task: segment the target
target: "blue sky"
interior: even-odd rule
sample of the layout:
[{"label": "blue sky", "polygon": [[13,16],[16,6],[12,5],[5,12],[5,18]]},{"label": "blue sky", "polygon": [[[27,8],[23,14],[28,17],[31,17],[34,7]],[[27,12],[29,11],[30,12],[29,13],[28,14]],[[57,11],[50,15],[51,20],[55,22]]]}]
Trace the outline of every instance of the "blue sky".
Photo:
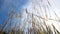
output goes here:
[{"label": "blue sky", "polygon": [[30,0],[0,0],[0,25],[6,20],[8,16],[8,12],[11,12],[12,7],[12,5],[15,11],[16,12],[18,12],[20,9],[24,9],[22,7],[26,5],[29,1]]},{"label": "blue sky", "polygon": [[[16,13],[17,12],[21,9],[22,9],[22,6],[24,6],[30,1],[28,0],[0,0],[0,25],[5,21],[8,16],[8,12],[11,12],[12,7],[12,5]],[[60,9],[59,11],[60,7],[60,0],[49,0],[55,11],[59,10],[58,12],[60,12]]]}]

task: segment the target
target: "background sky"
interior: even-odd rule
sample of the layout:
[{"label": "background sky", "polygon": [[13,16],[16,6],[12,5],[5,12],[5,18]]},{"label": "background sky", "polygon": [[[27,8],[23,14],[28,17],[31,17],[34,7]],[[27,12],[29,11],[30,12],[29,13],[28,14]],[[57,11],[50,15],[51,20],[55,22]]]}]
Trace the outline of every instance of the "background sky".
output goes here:
[{"label": "background sky", "polygon": [[[25,6],[28,2],[29,4],[29,0],[0,0],[0,25],[5,21],[8,16],[8,12],[11,12],[12,8],[13,7],[15,11],[16,12],[18,12],[21,8],[22,10],[23,6]],[[49,0],[53,8],[57,13],[59,16],[60,10],[60,0]]]},{"label": "background sky", "polygon": [[24,6],[30,1],[28,0],[0,0],[0,26],[4,21],[5,23],[5,19],[6,20],[8,16],[8,12],[11,12],[13,6],[15,12],[17,12],[22,9],[23,9],[23,5]]},{"label": "background sky", "polygon": [[60,0],[49,0],[54,11],[55,11],[59,18],[60,18]]}]

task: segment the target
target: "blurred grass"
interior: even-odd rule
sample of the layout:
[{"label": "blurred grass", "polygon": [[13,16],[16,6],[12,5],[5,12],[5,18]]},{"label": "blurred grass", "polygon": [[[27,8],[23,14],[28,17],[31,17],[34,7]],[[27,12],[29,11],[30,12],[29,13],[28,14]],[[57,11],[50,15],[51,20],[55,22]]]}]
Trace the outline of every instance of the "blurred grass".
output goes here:
[{"label": "blurred grass", "polygon": [[[29,13],[29,10],[28,9],[26,9],[26,13],[29,15],[30,14],[33,16],[31,18],[32,18],[32,26],[33,28],[29,28],[27,29],[28,30],[28,32],[24,33],[24,30],[23,31],[21,29],[18,29],[18,30],[14,30],[15,28],[10,31],[8,33],[7,32],[3,30],[4,26],[7,24],[7,22],[9,19],[7,19],[6,23],[4,24],[4,26],[3,26],[2,30],[0,31],[0,34],[6,34],[7,33],[7,34],[29,34],[30,33],[30,34],[54,34],[55,33],[55,34],[60,34],[60,32],[55,27],[54,25],[51,26],[53,27],[54,30],[53,31],[51,30],[50,26],[47,26],[45,21],[48,21],[48,20],[58,21],[58,20],[54,20],[54,19],[48,18],[47,12],[45,7],[43,7],[45,11],[45,18],[42,18],[41,16],[38,16],[32,13]],[[14,15],[14,10],[12,10],[12,14],[10,18],[13,18]],[[19,18],[22,17],[22,14],[21,13],[19,15],[16,16],[16,18]],[[38,21],[39,23],[38,26],[36,25],[37,22],[36,21]],[[43,23],[41,19],[43,19]],[[48,2],[51,7],[50,3]],[[54,12],[57,17],[56,13]],[[10,13],[9,16],[10,16]],[[35,8],[35,6],[34,7]],[[36,17],[38,17],[36,18]],[[38,20],[37,19],[38,18]],[[41,24],[39,25],[39,24]],[[44,27],[46,27],[44,28]],[[46,30],[45,29],[46,28]],[[33,4],[33,3],[32,4]],[[28,16],[27,16],[28,17]],[[35,16],[35,17],[34,16]],[[39,20],[39,21],[38,20]],[[26,23],[25,23],[26,24]],[[37,27],[36,26],[37,26]],[[38,28],[37,27],[38,27]],[[23,28],[22,28],[23,29]],[[53,33],[54,32],[54,33]]]}]

